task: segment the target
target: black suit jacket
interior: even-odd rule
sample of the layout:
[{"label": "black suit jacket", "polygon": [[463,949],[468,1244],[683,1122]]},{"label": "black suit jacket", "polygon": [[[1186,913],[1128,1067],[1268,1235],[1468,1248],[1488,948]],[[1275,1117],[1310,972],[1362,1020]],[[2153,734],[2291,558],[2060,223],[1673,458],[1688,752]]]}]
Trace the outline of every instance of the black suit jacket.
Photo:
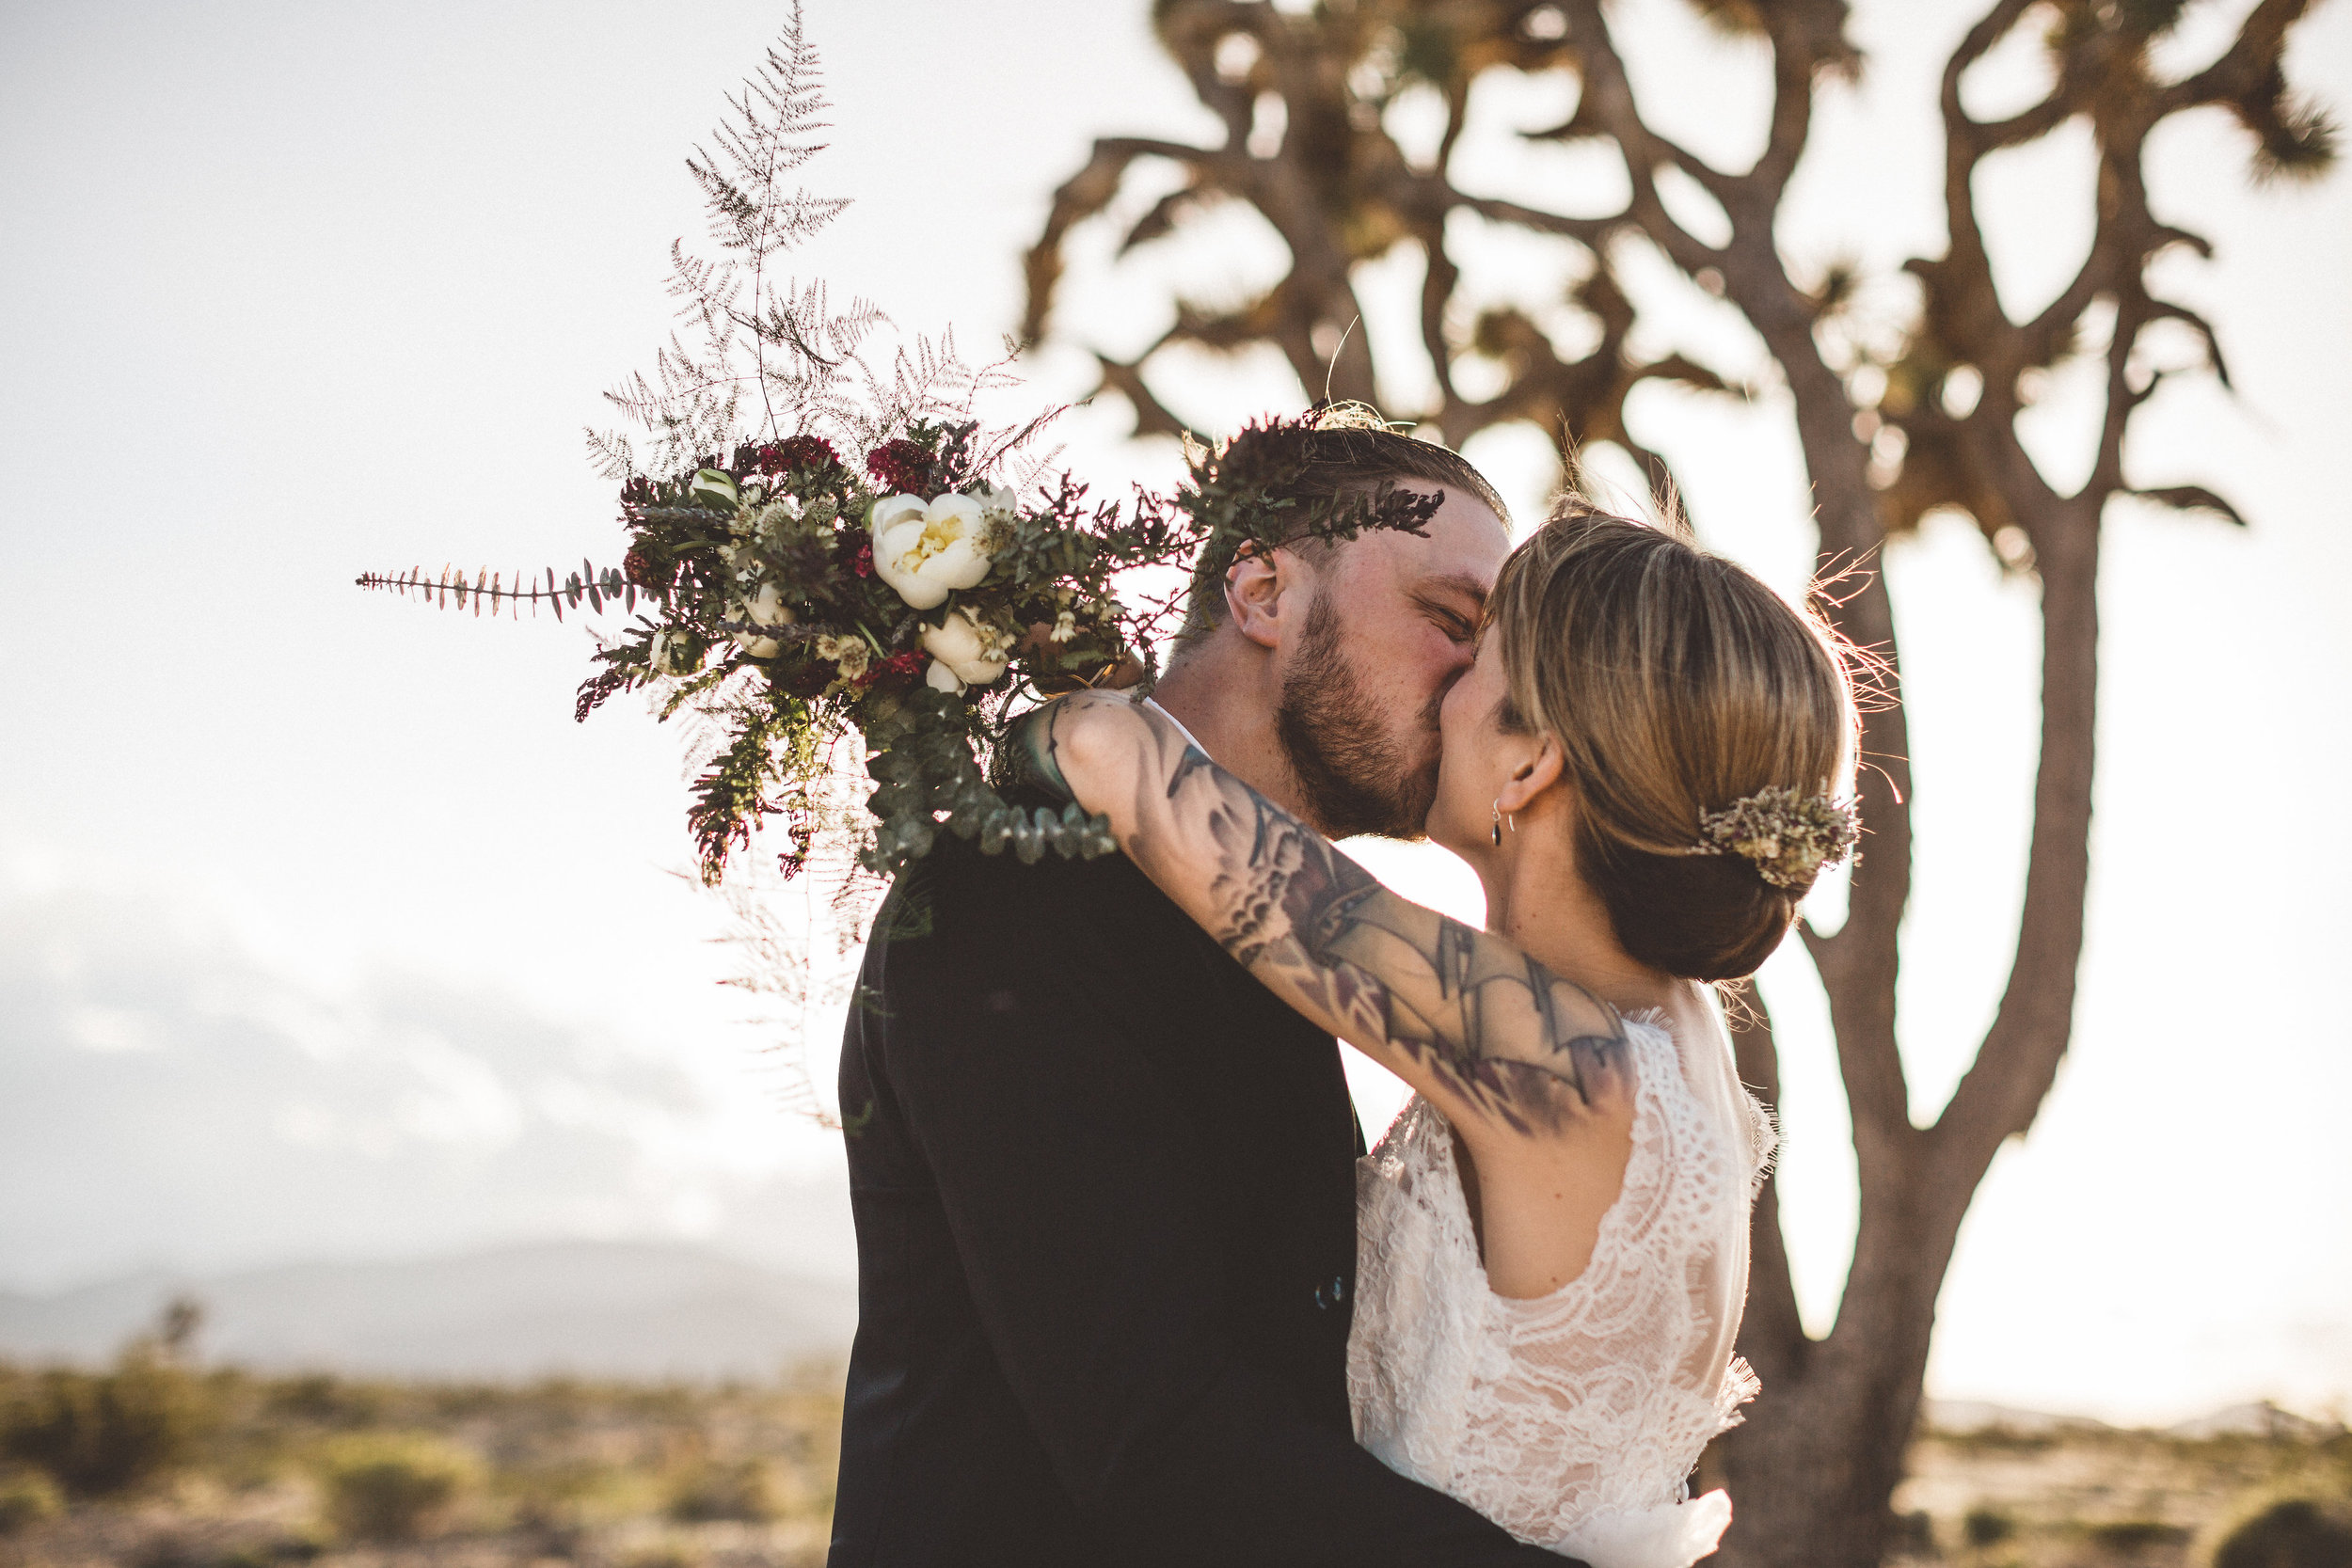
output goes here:
[{"label": "black suit jacket", "polygon": [[839,1081],[861,1264],[860,1322],[850,1369],[831,1568],[1285,1564],[1559,1564],[1452,1499],[1393,1473],[1353,1442],[1343,1373],[1355,1265],[1353,1160],[1363,1147],[1334,1042],[1276,1001],[1120,857],[1026,865],[948,840],[902,876],[878,920],[845,1038]]}]

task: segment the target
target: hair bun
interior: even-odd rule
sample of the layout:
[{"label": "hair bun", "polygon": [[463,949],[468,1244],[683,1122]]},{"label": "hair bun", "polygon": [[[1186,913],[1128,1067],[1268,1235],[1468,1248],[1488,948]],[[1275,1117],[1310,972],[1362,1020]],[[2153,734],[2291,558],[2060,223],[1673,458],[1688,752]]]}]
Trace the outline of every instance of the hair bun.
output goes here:
[{"label": "hair bun", "polygon": [[1794,920],[1802,892],[1768,884],[1743,859],[1656,853],[1603,846],[1581,832],[1577,849],[1588,879],[1602,899],[1620,944],[1639,963],[1678,977],[1701,981],[1733,980],[1754,974],[1782,941]]}]

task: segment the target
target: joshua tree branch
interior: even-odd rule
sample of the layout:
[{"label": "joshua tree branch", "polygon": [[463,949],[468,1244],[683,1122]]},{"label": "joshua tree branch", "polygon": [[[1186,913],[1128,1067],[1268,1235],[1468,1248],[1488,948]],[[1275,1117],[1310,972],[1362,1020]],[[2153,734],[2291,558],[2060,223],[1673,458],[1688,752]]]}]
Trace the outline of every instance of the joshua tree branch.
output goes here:
[{"label": "joshua tree branch", "polygon": [[1633,193],[1626,214],[1686,273],[1722,264],[1723,256],[1683,229],[1664,208],[1656,192],[1655,170],[1661,166],[1678,167],[1721,200],[1734,190],[1736,182],[1656,133],[1641,118],[1625,65],[1613,41],[1599,0],[1573,0],[1567,7],[1570,38],[1576,44],[1582,66],[1581,93],[1574,123],[1588,123],[1616,142],[1627,169]]},{"label": "joshua tree branch", "polygon": [[1597,249],[1615,233],[1640,227],[1638,218],[1630,209],[1606,218],[1581,218],[1554,214],[1501,199],[1457,195],[1453,204],[1495,222],[1522,227],[1537,232],[1571,238]]},{"label": "joshua tree branch", "polygon": [[1097,139],[1089,163],[1057,190],[1041,237],[1025,256],[1028,301],[1021,331],[1024,342],[1034,343],[1042,338],[1063,265],[1062,246],[1069,230],[1078,223],[1104,211],[1115,199],[1128,168],[1139,158],[1156,156],[1177,161],[1193,169],[1199,180],[1217,174],[1228,160],[1228,153],[1152,138],[1118,137]]},{"label": "joshua tree branch", "polygon": [[2162,119],[2182,109],[2211,104],[2245,104],[2277,97],[2284,85],[2279,71],[2288,29],[2310,9],[2311,0],[2261,0],[2248,16],[2231,46],[2207,68],[2164,89],[2155,105],[2155,118]]}]

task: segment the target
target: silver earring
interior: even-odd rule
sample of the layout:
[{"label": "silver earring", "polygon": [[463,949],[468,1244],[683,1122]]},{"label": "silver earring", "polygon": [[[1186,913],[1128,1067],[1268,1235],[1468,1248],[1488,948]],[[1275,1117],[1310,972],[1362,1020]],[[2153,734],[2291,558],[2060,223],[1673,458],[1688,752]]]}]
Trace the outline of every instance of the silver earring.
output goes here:
[{"label": "silver earring", "polygon": [[1491,833],[1493,845],[1499,847],[1502,841],[1502,832],[1503,816],[1501,812],[1498,798],[1494,803],[1493,819]]}]

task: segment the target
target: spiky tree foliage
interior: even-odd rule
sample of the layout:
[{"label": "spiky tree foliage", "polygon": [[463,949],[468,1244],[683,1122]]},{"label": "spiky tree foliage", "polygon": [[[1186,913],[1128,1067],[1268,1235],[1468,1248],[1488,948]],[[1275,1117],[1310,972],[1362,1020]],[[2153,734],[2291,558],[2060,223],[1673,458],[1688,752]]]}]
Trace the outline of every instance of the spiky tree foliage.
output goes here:
[{"label": "spiky tree foliage", "polygon": [[[1721,169],[1655,130],[1638,100],[1601,0],[1326,0],[1304,12],[1249,0],[1156,0],[1157,36],[1226,129],[1219,144],[1109,136],[1059,192],[1028,264],[1027,334],[1046,334],[1071,230],[1111,206],[1138,162],[1172,163],[1184,182],[1125,232],[1125,247],[1152,243],[1218,203],[1247,203],[1289,246],[1290,272],[1261,296],[1230,309],[1179,300],[1174,325],[1143,356],[1102,362],[1103,386],[1132,400],[1141,433],[1179,428],[1149,388],[1150,353],[1170,344],[1276,346],[1311,389],[1327,373],[1321,356],[1357,317],[1356,269],[1407,241],[1427,255],[1419,328],[1439,393],[1430,407],[1391,411],[1432,420],[1451,442],[1502,420],[1529,420],[1570,444],[1614,441],[1635,454],[1663,495],[1666,466],[1625,427],[1627,392],[1648,377],[1712,388],[1724,378],[1680,358],[1645,360],[1631,350],[1637,309],[1618,277],[1628,245],[1645,244],[1743,314],[1781,369],[1814,493],[1823,572],[1849,567],[1936,508],[1973,516],[2009,568],[2039,577],[2043,631],[2041,742],[2026,891],[2008,986],[1970,1071],[1931,1125],[1912,1121],[1896,1008],[1899,935],[1913,876],[1906,716],[1892,704],[1867,715],[1861,800],[1868,839],[1842,927],[1803,933],[1830,1001],[1860,1177],[1860,1231],[1836,1326],[1818,1340],[1801,1326],[1772,1188],[1756,1208],[1755,1280],[1741,1345],[1766,1384],[1752,1418],[1709,1456],[1740,1502],[1726,1557],[1742,1567],[1875,1568],[1888,1544],[1889,1503],[1918,1403],[1936,1298],[1966,1207],[2002,1141],[2029,1128],[2068,1044],[2082,946],[2097,689],[2097,566],[2108,502],[2122,496],[2239,519],[2202,486],[2136,487],[2122,457],[2128,423],[2165,378],[2151,328],[2185,326],[2226,381],[2211,324],[2151,289],[2151,263],[2171,250],[2212,247],[2151,209],[2144,162],[2156,127],[2200,106],[2221,107],[2250,134],[2257,179],[2312,175],[2329,166],[2335,136],[2327,117],[2291,93],[2281,65],[2287,35],[2311,0],[2258,0],[2217,59],[2185,77],[2162,74],[2153,55],[2188,8],[2185,0],[1995,0],[1942,71],[1944,250],[1910,262],[1917,305],[1891,336],[1845,329],[1837,319],[1860,279],[1801,280],[1774,233],[1822,85],[1861,71],[1845,0],[1693,0],[1716,24],[1767,45],[1773,99],[1765,148],[1748,169]],[[2020,320],[1998,301],[1973,182],[1985,159],[2064,128],[2087,127],[2097,155],[2096,237],[2078,274],[2045,309]],[[1629,193],[1621,210],[1596,218],[1572,188],[1543,208],[1485,198],[1456,189],[1448,167],[1483,71],[1572,72],[1581,89],[1573,115],[1536,138],[1605,144],[1621,157]],[[1565,292],[1596,346],[1576,356],[1524,311],[1468,312],[1459,298],[1461,214],[1569,242],[1585,253],[1582,276]],[[2048,368],[2075,356],[2105,365],[2105,405],[2088,481],[2062,490],[2027,457],[2016,421]],[[2021,27],[2048,53],[2053,83],[2038,102],[2007,119],[1980,122],[1963,107],[1963,73]],[[1828,610],[1844,634],[1898,670],[1898,632],[1883,579],[1864,576]],[[1400,93],[1432,87],[1445,107],[1435,160],[1414,163],[1382,119]],[[1745,1078],[1773,1097],[1778,1077],[1770,1019],[1759,1010],[1737,1038]],[[1327,372],[1340,395],[1373,397],[1373,348],[1359,331],[1347,335]],[[1729,237],[1714,245],[1679,220],[1663,192],[1678,182],[1719,205]],[[1454,371],[1472,355],[1502,365],[1502,389],[1485,399],[1462,394]]]}]

